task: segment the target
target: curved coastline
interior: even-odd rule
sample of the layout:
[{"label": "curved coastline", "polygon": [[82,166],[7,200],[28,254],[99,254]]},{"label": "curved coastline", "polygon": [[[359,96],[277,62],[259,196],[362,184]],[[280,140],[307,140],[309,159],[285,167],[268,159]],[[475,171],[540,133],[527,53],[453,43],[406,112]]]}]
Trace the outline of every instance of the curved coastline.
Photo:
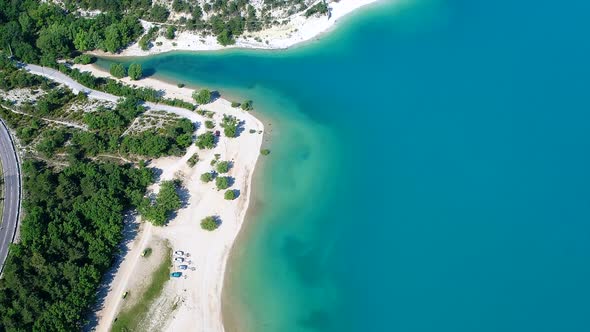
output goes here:
[{"label": "curved coastline", "polygon": [[[207,285],[215,295],[202,296],[208,305],[199,305],[201,310],[196,316],[194,311],[177,312],[174,319],[169,319],[166,324],[166,330],[195,327],[195,323],[208,331],[227,331],[226,325],[231,328],[234,319],[226,316],[223,302],[226,298],[223,291],[228,281],[227,273],[228,263],[238,239],[244,235],[243,227],[247,216],[250,217],[255,213],[252,198],[252,189],[255,185],[254,172],[260,169],[260,159],[256,150],[257,156],[253,163],[245,184],[245,201],[236,218],[238,226],[233,232],[232,236],[224,237],[224,243],[219,243],[224,249],[218,261],[218,268],[208,268],[203,270],[210,272],[209,281],[216,280],[214,285]],[[121,80],[125,83],[142,87],[149,87],[163,91],[167,98],[176,98],[187,101],[192,101],[191,93],[192,89],[178,87],[169,81],[157,78],[148,77],[137,81],[131,81],[127,78]],[[278,51],[297,46],[303,46],[310,42],[316,42],[334,29],[335,25],[343,17],[364,6],[379,2],[381,0],[367,0],[358,3],[351,9],[340,16],[334,18],[330,25],[307,39],[296,42],[282,48],[257,48],[261,50]],[[245,49],[256,49],[251,46],[238,45],[225,49],[208,49],[204,50],[186,49],[173,49],[143,54],[131,54],[124,52],[115,56],[110,56],[100,53],[94,53],[103,58],[129,58],[145,56],[151,56],[163,53],[187,51],[217,51]],[[96,76],[111,77],[110,73],[95,65],[76,65],[75,67],[83,71],[89,71]],[[260,140],[257,151],[268,142],[268,132],[269,128],[265,128],[264,133]],[[253,115],[249,114],[260,128],[264,128],[262,121]],[[242,313],[236,313],[233,317],[243,317]],[[232,309],[239,309],[239,305],[232,305]]]},{"label": "curved coastline", "polygon": [[[192,33],[188,32],[182,32],[175,40],[157,39],[163,45],[159,46],[155,45],[146,51],[142,50],[136,42],[117,54],[113,54],[102,51],[92,51],[87,53],[104,58],[125,58],[150,56],[168,53],[184,51],[195,52],[221,52],[229,50],[260,50],[279,51],[299,47],[318,40],[332,31],[343,18],[348,17],[362,8],[382,2],[400,0],[341,0],[338,2],[331,3],[332,15],[329,19],[323,17],[307,19],[297,22],[293,28],[296,33],[286,38],[276,37],[278,42],[269,41],[269,44],[254,41],[241,37],[237,39],[234,45],[223,46],[218,43],[214,37],[210,36],[203,39]],[[144,23],[145,28],[150,26]]]}]

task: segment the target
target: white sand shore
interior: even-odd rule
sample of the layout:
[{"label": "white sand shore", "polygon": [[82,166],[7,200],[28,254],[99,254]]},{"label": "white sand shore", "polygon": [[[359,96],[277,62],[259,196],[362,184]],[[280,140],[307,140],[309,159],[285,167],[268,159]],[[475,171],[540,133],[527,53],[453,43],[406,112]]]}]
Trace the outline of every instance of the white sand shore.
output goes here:
[{"label": "white sand shore", "polygon": [[[331,17],[324,16],[307,18],[301,13],[292,16],[289,23],[254,33],[246,33],[237,39],[236,44],[227,47],[240,48],[271,49],[285,49],[317,37],[331,28],[343,17],[359,8],[380,0],[341,0],[329,4],[331,11]],[[214,36],[203,37],[192,32],[186,31],[177,33],[176,39],[169,40],[161,36],[157,38],[152,48],[146,51],[141,50],[137,42],[114,56],[142,56],[179,50],[186,51],[203,51],[218,50],[226,48],[218,43]],[[93,54],[104,56],[113,56],[112,54],[103,52],[93,52]],[[153,24],[146,22],[142,22],[147,31]],[[156,46],[156,42],[162,44]]]},{"label": "white sand shore", "polygon": [[[148,242],[155,238],[167,239],[174,250],[181,250],[190,253],[191,264],[197,270],[185,272],[186,278],[174,279],[166,284],[163,295],[152,309],[155,313],[148,316],[153,318],[144,329],[175,331],[224,331],[221,313],[221,295],[226,265],[230,250],[244,220],[249,203],[252,177],[262,143],[263,124],[250,113],[232,107],[230,102],[221,98],[201,108],[214,112],[215,130],[220,130],[219,125],[224,114],[233,115],[244,123],[244,131],[236,138],[228,138],[222,135],[214,150],[198,150],[193,144],[183,157],[170,157],[154,160],[150,165],[161,170],[160,181],[181,177],[188,192],[187,204],[166,227],[154,227],[147,223],[143,225],[135,239],[129,245],[129,250],[109,287],[109,292],[102,308],[97,314],[99,321],[96,331],[108,331],[122,304],[121,295],[135,283],[146,276],[138,275],[138,271],[151,269],[138,269],[138,264],[146,264],[138,258]],[[232,189],[239,190],[239,197],[232,201],[224,200],[224,191],[218,191],[213,183],[205,184],[200,181],[200,174],[212,170],[210,163],[215,154],[220,154],[220,160],[229,160],[234,163],[228,175],[235,180]],[[146,86],[165,91],[165,96],[190,101],[192,90],[148,78],[132,82],[138,86]],[[200,222],[205,216],[217,215],[223,223],[217,230],[210,232],[201,229]],[[190,119],[200,124],[196,134],[202,133],[206,130],[202,124],[206,119],[196,113],[190,112]],[[88,70],[99,76],[107,76],[107,73],[93,66],[76,66],[82,70]],[[187,165],[187,161],[196,151],[200,160],[193,169]],[[157,184],[150,189],[158,191]],[[172,310],[173,302],[178,305]],[[251,128],[257,132],[250,133]]]}]

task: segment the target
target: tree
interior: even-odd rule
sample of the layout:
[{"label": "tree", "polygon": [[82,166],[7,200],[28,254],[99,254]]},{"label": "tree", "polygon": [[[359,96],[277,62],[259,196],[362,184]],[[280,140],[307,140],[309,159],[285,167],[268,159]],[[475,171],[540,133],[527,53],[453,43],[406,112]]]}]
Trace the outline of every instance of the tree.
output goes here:
[{"label": "tree", "polygon": [[113,24],[104,29],[104,34],[105,38],[103,44],[104,48],[109,52],[114,53],[118,51],[124,45],[122,41],[123,37],[119,29],[118,24]]},{"label": "tree", "polygon": [[129,76],[131,80],[137,80],[141,78],[142,76],[142,68],[141,64],[132,63],[129,67],[128,72]]},{"label": "tree", "polygon": [[231,138],[236,137],[238,133],[239,123],[238,119],[235,117],[224,114],[221,126],[224,130],[224,133],[226,137],[230,137]]},{"label": "tree", "polygon": [[224,28],[217,36],[217,41],[223,46],[225,46],[235,44],[235,41],[232,34],[229,30],[225,29]]},{"label": "tree", "polygon": [[150,16],[151,20],[158,22],[166,22],[170,14],[166,7],[163,6],[158,4],[155,4],[151,9]]},{"label": "tree", "polygon": [[215,147],[215,137],[213,133],[209,131],[205,133],[198,136],[195,142],[196,146],[200,149],[211,149]]},{"label": "tree", "polygon": [[219,222],[217,218],[212,216],[208,216],[203,219],[202,220],[200,224],[202,229],[209,231],[212,231],[218,228],[220,223]]},{"label": "tree", "polygon": [[156,226],[160,226],[164,225],[172,213],[181,207],[182,203],[177,192],[178,188],[178,183],[175,181],[165,181],[161,184],[159,192],[154,203],[150,205],[149,199],[144,199],[141,208],[140,206],[140,211],[143,217],[151,222]]},{"label": "tree", "polygon": [[222,176],[224,177],[218,177],[215,179],[216,185],[216,186],[219,190],[223,190],[229,188],[230,186],[230,182],[231,178],[226,176]]},{"label": "tree", "polygon": [[110,71],[109,69],[111,75],[117,78],[122,78],[126,76],[127,74],[125,67],[122,64],[116,63],[112,64],[111,63],[110,69]]},{"label": "tree", "polygon": [[41,31],[36,43],[37,47],[46,55],[55,58],[62,58],[68,56],[71,51],[71,41],[68,29],[64,26],[55,23]]},{"label": "tree", "polygon": [[192,96],[198,104],[207,104],[211,102],[211,93],[210,91],[206,89],[203,89],[199,91],[194,91]]},{"label": "tree", "polygon": [[212,181],[213,179],[213,174],[211,172],[208,172],[201,174],[200,178],[202,182],[203,182],[207,183]]},{"label": "tree", "polygon": [[230,190],[232,189],[228,190],[227,190],[224,195],[224,199],[229,200],[235,200],[233,199],[237,198],[237,194],[235,190]]},{"label": "tree", "polygon": [[170,40],[175,38],[176,27],[172,26],[168,26],[166,32],[165,37]]},{"label": "tree", "polygon": [[208,129],[213,129],[215,126],[214,122],[210,120],[206,120],[205,123],[205,127]]},{"label": "tree", "polygon": [[231,164],[229,161],[221,161],[217,163],[216,168],[217,172],[220,173],[226,173],[229,171]]}]

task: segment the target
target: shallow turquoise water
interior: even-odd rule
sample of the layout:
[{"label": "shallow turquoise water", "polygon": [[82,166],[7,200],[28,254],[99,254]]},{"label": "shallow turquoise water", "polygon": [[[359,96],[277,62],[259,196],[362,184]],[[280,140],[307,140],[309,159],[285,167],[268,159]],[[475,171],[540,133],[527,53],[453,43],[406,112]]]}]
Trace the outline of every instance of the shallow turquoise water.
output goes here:
[{"label": "shallow turquoise water", "polygon": [[235,98],[251,97],[271,130],[271,154],[260,168],[255,211],[232,261],[227,298],[240,305],[239,330],[262,331],[590,331],[590,83],[590,46],[588,42],[590,2],[575,0],[559,3],[548,1],[407,0],[401,6],[384,3],[350,18],[324,40],[282,52],[232,51],[203,54],[177,53],[143,59],[143,65],[162,78],[215,88]]}]

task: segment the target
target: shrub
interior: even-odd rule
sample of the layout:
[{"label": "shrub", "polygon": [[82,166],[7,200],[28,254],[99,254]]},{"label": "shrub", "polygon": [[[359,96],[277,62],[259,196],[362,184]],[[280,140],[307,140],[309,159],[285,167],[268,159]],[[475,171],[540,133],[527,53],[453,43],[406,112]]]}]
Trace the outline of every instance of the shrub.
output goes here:
[{"label": "shrub", "polygon": [[239,102],[235,102],[235,101],[231,103],[231,107],[235,108],[240,107],[241,104]]},{"label": "shrub", "polygon": [[253,102],[252,100],[248,100],[241,104],[241,106],[242,110],[249,111],[253,110]]},{"label": "shrub", "polygon": [[202,229],[209,231],[212,231],[218,228],[219,226],[219,222],[216,218],[212,216],[208,216],[202,220],[200,224]]},{"label": "shrub", "polygon": [[177,86],[178,88],[182,88],[186,85],[183,83],[178,83]]},{"label": "shrub", "polygon": [[217,177],[215,180],[216,186],[219,190],[223,190],[229,188],[230,186],[230,177],[224,176],[222,177]]},{"label": "shrub", "polygon": [[265,156],[270,154],[271,151],[268,149],[262,149],[260,152],[261,154]]},{"label": "shrub", "polygon": [[253,134],[257,132],[255,131],[257,130],[251,129],[250,128],[249,133]]},{"label": "shrub", "polygon": [[205,133],[198,136],[195,142],[196,146],[200,149],[211,149],[215,147],[215,137],[213,133],[209,131]]},{"label": "shrub", "polygon": [[95,58],[92,56],[87,54],[83,54],[79,56],[78,55],[75,59],[74,57],[74,63],[79,64],[89,64],[95,61]]},{"label": "shrub", "polygon": [[192,96],[198,104],[207,104],[211,102],[211,93],[210,91],[206,89],[203,89],[199,91],[194,91]]},{"label": "shrub", "polygon": [[142,76],[142,68],[141,64],[138,64],[134,63],[130,65],[128,70],[128,74],[131,80],[137,80],[141,78]]},{"label": "shrub", "polygon": [[110,67],[110,74],[115,77],[118,78],[122,78],[126,76],[127,74],[125,67],[121,64],[112,64]]},{"label": "shrub", "polygon": [[224,197],[227,200],[233,200],[238,197],[235,191],[230,189],[225,192]]},{"label": "shrub", "polygon": [[206,120],[205,123],[205,127],[208,129],[213,129],[215,126],[214,122],[210,120]]},{"label": "shrub", "polygon": [[199,157],[197,153],[194,153],[188,160],[187,162],[190,167],[194,167],[199,160]]},{"label": "shrub", "polygon": [[207,172],[202,174],[201,173],[200,180],[203,182],[207,183],[212,181],[213,179],[213,174],[211,172]]},{"label": "shrub", "polygon": [[229,161],[221,161],[217,163],[216,168],[217,172],[220,173],[226,173],[229,171],[231,164]]}]

